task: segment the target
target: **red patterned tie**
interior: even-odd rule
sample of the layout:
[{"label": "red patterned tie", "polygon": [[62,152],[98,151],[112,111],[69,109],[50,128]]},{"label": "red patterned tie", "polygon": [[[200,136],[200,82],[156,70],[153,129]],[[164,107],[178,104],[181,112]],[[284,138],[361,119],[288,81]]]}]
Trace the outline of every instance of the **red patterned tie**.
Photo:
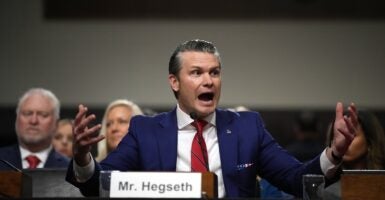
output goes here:
[{"label": "red patterned tie", "polygon": [[196,172],[204,172],[209,171],[208,166],[208,158],[206,145],[204,140],[202,136],[204,126],[208,123],[207,122],[202,120],[198,120],[192,123],[192,125],[197,129],[197,133],[195,135],[193,139],[191,150],[191,171]]},{"label": "red patterned tie", "polygon": [[29,169],[35,169],[37,167],[40,162],[40,160],[37,156],[33,155],[30,155],[26,157],[26,159],[29,164]]}]

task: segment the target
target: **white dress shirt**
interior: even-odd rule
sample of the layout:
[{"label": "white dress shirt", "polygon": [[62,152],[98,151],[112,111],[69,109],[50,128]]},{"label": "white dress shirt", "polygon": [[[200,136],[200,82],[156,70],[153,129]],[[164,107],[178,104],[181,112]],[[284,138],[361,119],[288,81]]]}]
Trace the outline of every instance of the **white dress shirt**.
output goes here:
[{"label": "white dress shirt", "polygon": [[[177,156],[176,171],[191,171],[191,148],[193,139],[197,131],[195,127],[190,124],[194,121],[191,117],[180,109],[179,105],[177,105],[177,111],[176,111],[178,127],[178,141],[177,150],[178,148]],[[218,197],[221,198],[225,196],[225,192],[222,173],[220,156],[216,124],[216,116],[215,112],[202,120],[208,122],[203,131],[203,137],[205,141],[207,149],[209,166],[209,171],[215,173],[218,179]]]},{"label": "white dress shirt", "polygon": [[37,168],[44,168],[44,166],[48,158],[48,156],[52,148],[52,146],[51,146],[48,148],[38,152],[32,152],[20,146],[19,147],[21,154],[22,164],[22,168],[25,169],[29,168],[29,164],[27,160],[26,161],[26,157],[30,155],[34,155],[38,157],[40,161],[38,165],[37,164]]}]

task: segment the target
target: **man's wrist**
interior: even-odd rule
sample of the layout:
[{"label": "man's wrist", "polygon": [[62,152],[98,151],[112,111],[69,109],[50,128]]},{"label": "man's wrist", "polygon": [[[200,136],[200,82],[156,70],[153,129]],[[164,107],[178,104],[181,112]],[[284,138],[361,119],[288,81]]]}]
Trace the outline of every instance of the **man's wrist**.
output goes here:
[{"label": "man's wrist", "polygon": [[92,160],[92,156],[89,151],[86,155],[78,155],[80,154],[74,155],[73,159],[74,157],[74,160],[78,166],[83,167],[89,164]]},{"label": "man's wrist", "polygon": [[342,160],[342,156],[337,156],[334,152],[332,148],[331,149],[331,155],[333,159],[336,163],[340,163]]}]

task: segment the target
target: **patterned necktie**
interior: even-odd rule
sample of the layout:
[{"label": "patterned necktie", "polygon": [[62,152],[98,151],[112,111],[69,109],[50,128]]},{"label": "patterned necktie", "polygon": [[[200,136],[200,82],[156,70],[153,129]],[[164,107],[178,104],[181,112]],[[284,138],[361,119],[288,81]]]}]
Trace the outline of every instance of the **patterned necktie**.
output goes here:
[{"label": "patterned necktie", "polygon": [[191,150],[191,171],[194,172],[204,172],[209,171],[208,166],[208,158],[206,145],[204,140],[202,136],[204,126],[208,123],[207,122],[202,120],[197,120],[192,123],[193,126],[197,129],[197,133],[195,135],[193,139]]},{"label": "patterned necktie", "polygon": [[34,155],[30,155],[26,157],[27,163],[28,161],[29,167],[27,168],[31,169],[35,169],[38,165],[40,163],[40,159],[36,156]]}]

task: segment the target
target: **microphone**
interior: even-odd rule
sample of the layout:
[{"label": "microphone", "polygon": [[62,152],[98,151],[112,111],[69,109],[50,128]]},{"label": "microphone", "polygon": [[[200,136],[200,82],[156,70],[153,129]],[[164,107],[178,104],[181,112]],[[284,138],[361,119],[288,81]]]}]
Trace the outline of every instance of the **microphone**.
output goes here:
[{"label": "microphone", "polygon": [[195,112],[190,112],[190,116],[192,120],[193,119],[195,122],[198,118],[197,113]]},{"label": "microphone", "polygon": [[16,167],[9,162],[5,160],[1,159],[0,160],[2,162],[12,169],[18,172],[21,172],[21,170]]}]

